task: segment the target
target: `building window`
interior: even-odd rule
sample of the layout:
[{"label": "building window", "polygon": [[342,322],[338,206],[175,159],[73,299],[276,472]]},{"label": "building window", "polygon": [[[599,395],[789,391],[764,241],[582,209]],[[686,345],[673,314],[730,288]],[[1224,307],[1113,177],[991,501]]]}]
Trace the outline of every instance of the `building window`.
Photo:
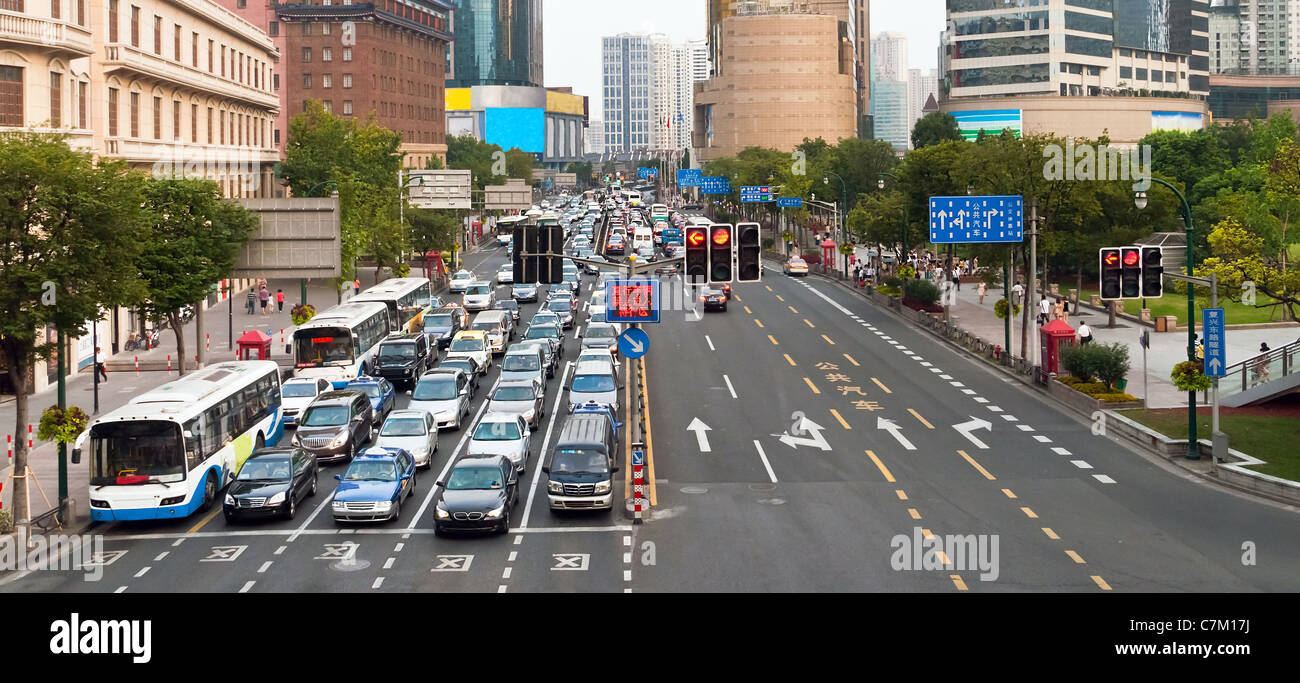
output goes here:
[{"label": "building window", "polygon": [[50,124],[51,128],[58,128],[62,127],[62,119],[61,88],[62,74],[55,72],[50,72]]},{"label": "building window", "polygon": [[208,41],[208,56],[207,60],[209,73],[213,73],[214,65],[214,41],[210,39]]},{"label": "building window", "polygon": [[311,63],[311,47],[302,47],[302,63]]},{"label": "building window", "polygon": [[301,25],[301,35],[304,37],[310,37],[312,34],[312,22],[303,22]]},{"label": "building window", "polygon": [[140,8],[132,5],[131,20],[131,46],[138,48],[140,45],[139,27],[140,13]]},{"label": "building window", "polygon": [[83,129],[88,129],[87,107],[88,93],[88,84],[84,82],[77,83],[78,111],[78,126]]},{"label": "building window", "polygon": [[191,36],[192,44],[191,42],[192,50],[192,67],[196,69],[198,68],[199,53],[199,34],[196,32],[192,32]]},{"label": "building window", "polygon": [[161,55],[162,30],[162,18],[154,14],[154,31],[153,35],[154,49],[155,54]]},{"label": "building window", "polygon": [[173,139],[177,141],[181,140],[181,102],[178,100],[173,100]]},{"label": "building window", "polygon": [[302,74],[302,88],[306,89],[310,89],[312,86],[312,76],[309,72],[305,74]]},{"label": "building window", "polygon": [[153,106],[153,137],[156,141],[161,139],[162,125],[162,117],[161,98],[156,96],[152,98]]},{"label": "building window", "polygon": [[[110,137],[116,137],[118,134],[118,118],[119,114],[118,91],[116,88],[108,88],[108,133]],[[4,79],[0,76],[0,82]]]},{"label": "building window", "polygon": [[1147,81],[1148,79],[1147,69],[1143,68],[1137,68],[1135,78],[1139,81]]},{"label": "building window", "polygon": [[280,36],[279,35],[278,21],[270,21],[268,27],[268,35],[272,37]]},{"label": "building window", "polygon": [[332,88],[332,74],[322,74],[321,84],[322,88]]},{"label": "building window", "polygon": [[207,144],[211,145],[213,143],[214,111],[212,107],[208,107],[207,111],[206,128]]},{"label": "building window", "polygon": [[219,136],[218,140],[221,145],[226,145],[226,113],[224,110],[219,112],[219,124],[218,126]]},{"label": "building window", "polygon": [[342,77],[342,86],[344,89],[348,89],[352,88],[352,74],[348,73],[344,73]]},{"label": "building window", "polygon": [[328,100],[324,100],[322,103],[323,107],[326,112],[332,113],[332,101]]},{"label": "building window", "polygon": [[280,142],[280,129],[273,129],[273,143],[278,146]]},{"label": "building window", "polygon": [[237,5],[237,7],[241,9],[246,8],[247,4],[247,0],[238,0]]},{"label": "building window", "polygon": [[1177,83],[1176,73],[1168,70],[1165,74],[1165,81],[1169,83]]},{"label": "building window", "polygon": [[280,76],[277,72],[272,75],[273,89],[277,91],[280,87]]},{"label": "building window", "polygon": [[353,102],[350,100],[343,100],[343,109],[342,113],[345,115],[353,115]]},{"label": "building window", "polygon": [[197,143],[198,104],[191,104],[191,143]]},{"label": "building window", "polygon": [[222,78],[226,77],[226,48],[223,44],[220,49],[220,74]]},{"label": "building window", "polygon": [[329,47],[323,47],[321,51],[321,61],[326,62],[332,61],[332,49]]},{"label": "building window", "polygon": [[76,5],[76,23],[81,26],[85,26],[85,0],[77,0]]},{"label": "building window", "polygon": [[108,39],[110,43],[116,43],[118,40],[118,0],[109,0],[108,11]]},{"label": "building window", "polygon": [[139,92],[132,92],[130,95],[130,137],[135,138],[139,137]]},{"label": "building window", "polygon": [[342,54],[342,61],[347,62],[352,61],[352,47],[343,47]]},{"label": "building window", "polygon": [[61,19],[61,4],[62,0],[51,0],[51,18],[56,19]]},{"label": "building window", "polygon": [[1119,77],[1122,79],[1131,79],[1132,77],[1133,71],[1132,67],[1126,66],[1120,66],[1119,69]]},{"label": "building window", "polygon": [[327,22],[322,24],[322,29],[321,33],[326,36],[331,35],[331,24]]}]

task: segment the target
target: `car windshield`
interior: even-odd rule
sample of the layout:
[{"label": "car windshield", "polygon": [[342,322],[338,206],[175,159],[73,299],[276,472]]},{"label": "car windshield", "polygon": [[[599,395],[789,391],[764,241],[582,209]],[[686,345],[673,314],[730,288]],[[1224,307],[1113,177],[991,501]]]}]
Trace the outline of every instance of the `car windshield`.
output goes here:
[{"label": "car windshield", "polygon": [[618,335],[617,331],[610,327],[594,326],[589,326],[585,334],[588,339],[607,339],[616,338]]},{"label": "car windshield", "polygon": [[471,327],[472,330],[488,332],[498,332],[498,324],[494,321],[476,321]]},{"label": "car windshield", "polygon": [[507,310],[516,310],[518,306],[517,302],[510,300],[504,300],[496,303],[494,307],[498,309]]},{"label": "car windshield", "polygon": [[610,392],[616,390],[615,382],[612,376],[604,374],[595,374],[591,375],[576,375],[573,381],[572,388],[573,392],[591,393],[598,392]]},{"label": "car windshield", "polygon": [[572,303],[571,299],[555,299],[548,303],[547,306],[548,310],[559,312],[570,312],[572,308]]},{"label": "car windshield", "polygon": [[608,458],[603,454],[595,450],[559,449],[555,453],[550,469],[552,474],[560,473],[575,474],[604,474],[608,468]]},{"label": "car windshield", "polygon": [[309,382],[287,382],[282,385],[282,398],[294,398],[313,397],[317,394],[316,387],[316,383],[314,380]]},{"label": "car windshield", "polygon": [[458,369],[462,371],[467,375],[470,375],[477,371],[477,366],[472,360],[463,358],[457,359],[449,359],[444,361],[440,367],[447,369]]},{"label": "car windshield", "polygon": [[456,380],[450,376],[445,377],[426,378],[419,381],[412,393],[412,400],[448,400],[456,397]]},{"label": "car windshield", "polygon": [[381,387],[377,384],[361,384],[359,385],[349,385],[349,389],[363,392],[370,398],[379,398],[382,394]]},{"label": "car windshield", "polygon": [[445,329],[451,327],[453,323],[451,314],[437,314],[435,315],[426,315],[424,319],[424,330],[428,330]]},{"label": "car windshield", "polygon": [[501,366],[503,371],[532,371],[540,369],[540,361],[535,353],[529,354],[509,354],[504,358]]},{"label": "car windshield", "polygon": [[382,461],[356,461],[350,465],[343,477],[343,481],[397,481],[396,469],[393,463]]},{"label": "car windshield", "polygon": [[446,490],[482,490],[499,489],[504,486],[500,470],[494,467],[479,467],[459,467],[453,470],[446,484]]},{"label": "car windshield", "polygon": [[454,352],[465,352],[480,351],[484,350],[484,340],[473,338],[466,338],[452,341],[450,350]]},{"label": "car windshield", "polygon": [[527,401],[535,399],[535,395],[532,389],[526,386],[502,386],[497,389],[491,399],[498,401]]},{"label": "car windshield", "polygon": [[386,436],[422,436],[426,434],[426,428],[425,421],[420,418],[416,417],[414,418],[391,418],[385,422],[381,431],[381,435]]},{"label": "car windshield", "polygon": [[555,325],[532,325],[529,329],[525,337],[527,339],[539,339],[554,338],[558,336]]},{"label": "car windshield", "polygon": [[456,273],[453,279],[457,280],[461,280],[470,279],[473,277],[472,273],[465,271],[461,271]]},{"label": "car windshield", "polygon": [[471,295],[486,295],[490,293],[490,286],[486,285],[474,285],[466,288],[466,294]]},{"label": "car windshield", "polygon": [[512,421],[508,422],[480,422],[472,438],[477,441],[508,441],[522,438],[517,422]]},{"label": "car windshield", "polygon": [[398,360],[398,361],[415,359],[416,354],[415,345],[412,343],[404,344],[381,344],[378,356],[380,360]]},{"label": "car windshield", "polygon": [[348,406],[327,405],[309,407],[299,422],[305,427],[330,426],[338,426],[346,423],[348,416]]},{"label": "car windshield", "polygon": [[291,469],[290,458],[286,457],[261,457],[248,460],[240,470],[236,480],[242,481],[288,481],[291,476]]}]

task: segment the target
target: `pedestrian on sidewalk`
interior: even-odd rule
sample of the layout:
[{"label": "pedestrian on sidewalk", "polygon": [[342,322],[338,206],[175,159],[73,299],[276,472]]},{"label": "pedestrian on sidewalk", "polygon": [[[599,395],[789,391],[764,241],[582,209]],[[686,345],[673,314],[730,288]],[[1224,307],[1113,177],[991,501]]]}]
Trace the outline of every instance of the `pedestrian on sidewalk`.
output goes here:
[{"label": "pedestrian on sidewalk", "polygon": [[282,312],[284,304],[285,297],[283,289],[277,289],[276,300],[278,312]]},{"label": "pedestrian on sidewalk", "polygon": [[1059,319],[1068,324],[1068,322],[1070,311],[1068,300],[1062,299],[1058,302],[1059,309],[1059,313],[1058,315]]},{"label": "pedestrian on sidewalk", "polygon": [[263,284],[258,294],[260,302],[262,315],[267,317],[269,314],[268,306],[270,297],[269,290]]},{"label": "pedestrian on sidewalk", "polygon": [[1068,320],[1063,300],[1058,299],[1053,303],[1054,313],[1054,319],[1060,320],[1068,324]]},{"label": "pedestrian on sidewalk", "polygon": [[1053,307],[1050,297],[1044,295],[1040,301],[1040,320],[1044,320],[1044,324],[1052,319]]},{"label": "pedestrian on sidewalk", "polygon": [[251,287],[247,296],[247,313],[251,315],[255,314],[255,309],[257,297],[257,291],[255,287]]},{"label": "pedestrian on sidewalk", "polygon": [[979,304],[982,305],[985,297],[987,293],[987,285],[982,281],[980,281],[977,286],[977,292],[979,299]]},{"label": "pedestrian on sidewalk", "polygon": [[105,367],[106,357],[101,347],[95,347],[95,372],[97,377],[103,377],[98,381],[103,382],[107,382],[106,365]]},{"label": "pedestrian on sidewalk", "polygon": [[1092,343],[1093,337],[1091,330],[1086,323],[1081,323],[1078,329],[1081,345],[1086,345]]},{"label": "pedestrian on sidewalk", "polygon": [[961,287],[960,272],[955,270],[952,276],[952,282],[956,290],[960,291]]},{"label": "pedestrian on sidewalk", "polygon": [[1023,284],[1017,282],[1012,287],[1012,302],[1014,306],[1020,306],[1024,290]]},{"label": "pedestrian on sidewalk", "polygon": [[359,295],[361,291],[361,287],[359,277],[354,280],[353,286],[354,284],[354,296]]}]

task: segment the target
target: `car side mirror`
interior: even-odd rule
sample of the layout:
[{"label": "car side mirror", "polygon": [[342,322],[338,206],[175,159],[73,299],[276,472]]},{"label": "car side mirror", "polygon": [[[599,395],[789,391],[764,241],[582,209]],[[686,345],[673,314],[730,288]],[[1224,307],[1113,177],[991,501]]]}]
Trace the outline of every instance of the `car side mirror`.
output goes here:
[{"label": "car side mirror", "polygon": [[352,418],[353,423],[354,422],[361,422],[364,416],[358,415]]},{"label": "car side mirror", "polygon": [[436,481],[434,486],[440,487],[444,487],[445,489],[445,483],[442,481]]},{"label": "car side mirror", "polygon": [[334,477],[336,480],[341,482],[343,479],[342,474],[335,474]]},{"label": "car side mirror", "polygon": [[610,473],[613,474],[619,472],[621,468],[620,466],[614,466],[610,468]]},{"label": "car side mirror", "polygon": [[548,474],[550,473],[550,468],[547,466],[543,466],[541,469],[542,472]]},{"label": "car side mirror", "polygon": [[405,475],[405,474],[401,476],[401,481],[407,481],[411,479],[410,475]]}]

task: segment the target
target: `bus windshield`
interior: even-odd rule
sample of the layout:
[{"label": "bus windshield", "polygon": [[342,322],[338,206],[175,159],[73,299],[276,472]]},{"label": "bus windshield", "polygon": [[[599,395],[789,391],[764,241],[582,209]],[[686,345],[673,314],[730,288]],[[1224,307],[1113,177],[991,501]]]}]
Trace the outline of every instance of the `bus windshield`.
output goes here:
[{"label": "bus windshield", "polygon": [[354,359],[354,352],[351,332],[346,328],[314,328],[309,330],[302,330],[295,334],[294,345],[295,364],[299,367],[307,367],[331,364],[351,364]]},{"label": "bus windshield", "polygon": [[98,424],[92,427],[89,439],[91,473],[90,486],[126,484],[168,483],[184,481],[186,473],[186,462],[179,424],[169,421],[138,420]]}]

